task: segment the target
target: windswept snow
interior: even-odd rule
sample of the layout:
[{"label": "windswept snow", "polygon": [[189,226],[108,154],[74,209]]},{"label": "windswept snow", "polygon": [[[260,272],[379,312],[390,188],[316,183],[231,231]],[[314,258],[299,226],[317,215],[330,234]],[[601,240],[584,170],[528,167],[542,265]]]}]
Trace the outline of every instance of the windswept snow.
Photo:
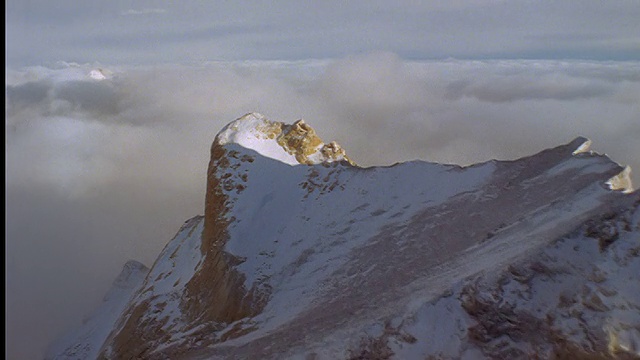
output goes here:
[{"label": "windswept snow", "polygon": [[[290,167],[273,160],[253,155],[257,159],[250,163],[231,158],[235,172],[247,174],[246,188],[238,195],[232,194],[232,207],[228,217],[238,219],[229,228],[231,240],[225,250],[243,260],[236,268],[245,275],[245,288],[266,280],[273,289],[273,296],[264,312],[254,320],[268,322],[249,339],[289,319],[311,302],[322,289],[321,283],[330,278],[333,272],[348,261],[352,251],[368,242],[389,223],[404,223],[426,206],[436,206],[452,197],[465,192],[471,192],[487,183],[495,167],[493,162],[463,170],[457,167],[421,162],[412,162],[384,168],[359,169],[343,163],[309,167]],[[229,151],[240,151],[239,147],[229,146]],[[291,304],[292,297],[298,300]]]}]

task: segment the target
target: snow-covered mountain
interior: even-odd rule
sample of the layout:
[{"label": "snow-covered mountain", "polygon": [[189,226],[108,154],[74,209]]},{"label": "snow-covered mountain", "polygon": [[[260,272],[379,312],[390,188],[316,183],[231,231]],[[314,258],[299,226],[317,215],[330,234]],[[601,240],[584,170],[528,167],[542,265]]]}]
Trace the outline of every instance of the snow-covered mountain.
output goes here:
[{"label": "snow-covered mountain", "polygon": [[636,358],[640,356],[640,193],[632,191],[629,169],[589,150],[589,142],[585,137],[516,161],[492,161],[467,167],[415,161],[384,167],[359,168],[336,143],[324,143],[303,120],[288,126],[252,112],[229,124],[216,137],[212,145],[204,215],[189,219],[167,245],[149,270],[135,263],[128,264],[119,279],[101,307],[78,330],[51,346],[48,358],[164,359],[269,358],[331,359],[516,358]]}]

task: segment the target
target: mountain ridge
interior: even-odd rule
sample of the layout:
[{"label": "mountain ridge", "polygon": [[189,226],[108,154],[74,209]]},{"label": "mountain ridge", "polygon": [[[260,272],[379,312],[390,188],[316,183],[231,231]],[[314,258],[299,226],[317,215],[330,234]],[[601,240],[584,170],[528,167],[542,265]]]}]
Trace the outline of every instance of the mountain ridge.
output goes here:
[{"label": "mountain ridge", "polygon": [[[631,182],[612,181],[617,175],[624,180],[630,172],[604,156],[588,151],[589,140],[579,137],[565,145],[514,161],[491,161],[466,167],[415,161],[384,167],[357,167],[337,144],[330,143],[331,152],[304,121],[288,125],[272,121],[252,112],[227,125],[214,139],[208,171],[205,216],[189,219],[161,253],[100,349],[100,358],[195,358],[290,357],[349,358],[377,347],[378,356],[391,357],[418,344],[425,346],[419,334],[399,326],[383,325],[395,317],[412,318],[420,308],[433,312],[427,305],[450,291],[465,299],[462,285],[457,290],[451,287],[481,273],[503,274],[505,268],[534,256],[590,221],[616,209],[638,207],[638,194],[631,191]],[[457,347],[439,354],[453,358],[476,353],[488,358],[500,351],[473,341],[472,313],[456,313],[459,321],[469,323]],[[556,347],[530,344],[526,351],[551,354]],[[365,336],[367,328],[383,326],[379,337]],[[600,354],[614,354],[606,345],[587,350]],[[640,305],[640,299],[632,294],[622,300]],[[636,219],[627,232],[639,231]],[[515,344],[510,348],[522,350],[525,345]],[[318,348],[319,344],[332,344],[326,349]],[[404,344],[391,346],[391,340]],[[424,355],[437,355],[427,349]]]}]

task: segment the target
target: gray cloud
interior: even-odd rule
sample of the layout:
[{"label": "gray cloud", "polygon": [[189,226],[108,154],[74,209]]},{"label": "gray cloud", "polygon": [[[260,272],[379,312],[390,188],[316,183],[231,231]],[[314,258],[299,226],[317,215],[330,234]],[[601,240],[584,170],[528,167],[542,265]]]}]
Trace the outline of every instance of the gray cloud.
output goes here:
[{"label": "gray cloud", "polygon": [[607,153],[615,160],[640,170],[640,82],[637,77],[638,62],[532,61],[407,61],[392,53],[378,52],[327,62],[216,62],[187,66],[181,65],[102,67],[113,72],[106,81],[96,81],[87,77],[92,65],[67,65],[57,69],[37,68],[8,72],[6,89],[7,297],[9,358],[40,358],[43,347],[64,329],[77,323],[97,303],[126,260],[133,257],[149,265],[185,219],[203,212],[206,169],[211,141],[224,124],[250,111],[258,111],[273,119],[289,122],[304,117],[326,141],[337,140],[355,161],[363,165],[386,165],[412,159],[468,164],[493,158],[512,159],[569,141],[580,135],[592,138],[594,150]]},{"label": "gray cloud", "polygon": [[640,63],[636,62],[629,62],[622,65],[616,63],[602,64],[602,66],[590,66],[592,67],[579,66],[575,68],[571,67],[567,67],[566,71],[567,75],[580,78],[597,79],[606,82],[611,82],[615,83],[624,82],[640,82]]},{"label": "gray cloud", "polygon": [[166,13],[166,9],[158,8],[146,8],[139,10],[133,9],[129,9],[125,11],[122,12],[122,15],[127,16],[147,15],[156,14],[161,14]]},{"label": "gray cloud", "polygon": [[149,29],[145,31],[108,34],[98,34],[90,36],[83,36],[73,45],[77,48],[83,48],[95,46],[103,50],[107,48],[111,49],[116,48],[142,46],[147,47],[153,44],[156,46],[168,46],[176,44],[192,43],[206,41],[210,42],[216,39],[234,37],[240,35],[245,35],[254,36],[270,29],[265,25],[250,25],[228,24],[223,24],[215,26],[204,26],[199,28],[186,30],[182,29],[165,29],[157,30]]},{"label": "gray cloud", "polygon": [[52,84],[48,81],[31,81],[23,84],[13,86],[9,84],[6,88],[6,103],[8,115],[14,115],[18,112],[36,107],[42,106],[52,88]]},{"label": "gray cloud", "polygon": [[113,115],[119,112],[119,105],[121,96],[114,87],[110,86],[108,82],[85,81],[71,81],[63,84],[55,89],[54,99],[65,101],[75,110],[85,112],[91,115]]},{"label": "gray cloud", "polygon": [[601,97],[612,94],[613,89],[606,84],[581,81],[579,79],[559,78],[557,76],[547,77],[533,81],[525,76],[520,76],[472,82],[468,80],[452,83],[448,88],[447,96],[455,99],[459,99],[464,96],[473,97],[481,101],[494,102],[508,102],[520,100],[574,100]]}]

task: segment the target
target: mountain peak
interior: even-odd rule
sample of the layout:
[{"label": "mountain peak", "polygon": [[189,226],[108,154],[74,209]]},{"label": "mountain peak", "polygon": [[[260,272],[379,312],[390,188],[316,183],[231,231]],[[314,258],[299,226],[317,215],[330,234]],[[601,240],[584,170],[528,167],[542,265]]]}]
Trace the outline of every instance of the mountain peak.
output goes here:
[{"label": "mountain peak", "polygon": [[252,112],[237,119],[225,126],[216,137],[214,145],[236,144],[255,151],[264,156],[292,165],[305,164],[310,165],[344,160],[353,164],[344,151],[336,142],[325,144],[317,134],[313,128],[302,119],[297,120],[292,124],[269,120],[261,114]]},{"label": "mountain peak", "polygon": [[107,79],[103,70],[101,69],[94,69],[90,71],[89,76],[91,78],[98,81]]}]

